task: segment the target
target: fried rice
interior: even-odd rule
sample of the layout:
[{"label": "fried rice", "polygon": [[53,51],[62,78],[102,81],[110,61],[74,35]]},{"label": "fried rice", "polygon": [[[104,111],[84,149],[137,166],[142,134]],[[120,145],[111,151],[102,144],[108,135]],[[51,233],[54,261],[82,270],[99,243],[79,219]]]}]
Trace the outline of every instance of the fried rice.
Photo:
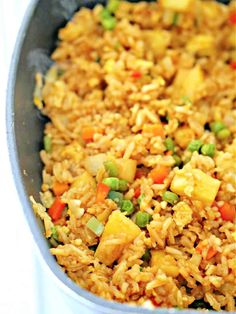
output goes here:
[{"label": "fried rice", "polygon": [[114,301],[147,307],[210,308],[216,310],[235,311],[236,285],[236,75],[236,1],[227,6],[211,1],[190,0],[129,3],[113,1],[105,7],[98,3],[93,9],[81,8],[59,32],[59,43],[52,55],[53,65],[45,75],[37,73],[34,103],[50,120],[45,126],[44,148],[39,152],[43,163],[41,202],[37,202],[31,197],[35,213],[44,221],[45,235],[52,245],[51,252],[67,275],[80,286],[101,297]]}]

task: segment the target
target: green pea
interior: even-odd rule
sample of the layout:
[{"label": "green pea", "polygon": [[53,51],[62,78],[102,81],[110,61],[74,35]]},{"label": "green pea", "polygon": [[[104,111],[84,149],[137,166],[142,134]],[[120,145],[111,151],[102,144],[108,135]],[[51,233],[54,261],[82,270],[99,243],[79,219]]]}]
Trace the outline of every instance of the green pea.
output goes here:
[{"label": "green pea", "polygon": [[128,184],[127,180],[121,179],[119,181],[119,191],[124,192],[128,189]]},{"label": "green pea", "polygon": [[231,134],[230,130],[226,128],[221,130],[216,134],[216,135],[218,139],[223,140],[227,139]]},{"label": "green pea", "polygon": [[201,153],[206,156],[213,157],[215,152],[215,145],[213,144],[204,144],[201,148]]},{"label": "green pea", "polygon": [[52,140],[50,135],[45,135],[43,140],[44,142],[44,148],[47,153],[51,153],[52,149]]},{"label": "green pea", "polygon": [[210,128],[212,132],[216,134],[220,131],[226,128],[225,124],[219,121],[215,122],[214,122],[210,124]]},{"label": "green pea", "polygon": [[143,261],[148,263],[150,261],[151,257],[150,249],[146,249],[144,255],[143,254],[142,259]]},{"label": "green pea", "polygon": [[110,160],[105,162],[104,161],[104,166],[106,171],[110,177],[117,177],[118,175],[118,167],[116,163],[114,161]]},{"label": "green pea", "polygon": [[136,214],[135,221],[135,222],[139,227],[143,228],[147,226],[146,225],[150,222],[151,216],[151,215],[146,212],[140,211]]},{"label": "green pea", "polygon": [[111,190],[119,190],[119,179],[114,177],[111,177],[103,179],[102,183],[103,183],[108,186],[109,186]]},{"label": "green pea", "polygon": [[167,138],[164,143],[165,143],[166,149],[169,151],[173,151],[174,153],[175,149],[175,146],[173,140],[171,138]]},{"label": "green pea", "polygon": [[168,203],[172,204],[172,205],[176,204],[179,200],[179,199],[178,195],[170,191],[165,191],[163,194],[162,199]]},{"label": "green pea", "polygon": [[203,144],[201,141],[202,140],[193,140],[188,146],[188,150],[192,152],[196,151],[198,152]]},{"label": "green pea", "polygon": [[123,200],[121,204],[121,210],[122,212],[126,212],[127,215],[131,215],[132,214],[134,210],[134,206],[132,202],[129,200]]},{"label": "green pea", "polygon": [[116,203],[119,208],[120,208],[123,200],[123,194],[119,192],[114,191],[110,191],[108,194],[108,197],[107,198],[112,200]]}]

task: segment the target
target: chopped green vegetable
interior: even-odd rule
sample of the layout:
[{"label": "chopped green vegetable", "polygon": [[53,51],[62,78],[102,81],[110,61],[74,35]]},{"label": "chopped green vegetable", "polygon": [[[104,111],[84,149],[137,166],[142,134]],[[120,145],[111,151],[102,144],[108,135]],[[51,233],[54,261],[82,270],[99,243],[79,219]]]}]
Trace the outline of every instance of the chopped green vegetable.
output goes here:
[{"label": "chopped green vegetable", "polygon": [[114,161],[110,160],[105,162],[104,161],[104,166],[106,171],[110,177],[117,177],[118,175],[118,167],[116,163]]},{"label": "chopped green vegetable", "polygon": [[126,212],[128,214],[126,215],[130,215],[132,214],[134,210],[134,206],[132,202],[129,200],[123,200],[121,204],[121,210],[122,212]]},{"label": "chopped green vegetable", "polygon": [[140,211],[136,214],[135,221],[135,223],[140,227],[142,228],[147,226],[146,225],[150,222],[151,216],[151,215],[146,212]]},{"label": "chopped green vegetable", "polygon": [[212,157],[213,158],[215,151],[215,145],[213,144],[204,144],[201,148],[201,153],[206,156]]},{"label": "chopped green vegetable", "polygon": [[109,12],[114,13],[115,13],[119,6],[120,2],[119,0],[109,0],[106,7]]},{"label": "chopped green vegetable", "polygon": [[218,135],[216,135],[218,139],[223,140],[227,139],[231,134],[230,130],[226,128],[221,130],[216,134]]},{"label": "chopped green vegetable", "polygon": [[127,180],[121,179],[119,181],[119,191],[124,192],[128,189],[128,184]]},{"label": "chopped green vegetable", "polygon": [[202,140],[193,140],[188,146],[188,150],[192,152],[196,151],[198,152],[203,144],[201,141]]},{"label": "chopped green vegetable", "polygon": [[141,265],[139,268],[140,272],[144,271],[143,270],[143,267]]},{"label": "chopped green vegetable", "polygon": [[87,227],[88,228],[94,233],[98,236],[100,236],[102,233],[104,229],[104,225],[99,221],[98,220],[97,218],[93,217],[91,217],[88,221],[86,225]]},{"label": "chopped green vegetable", "polygon": [[179,13],[175,12],[177,13],[174,13],[173,18],[172,25],[175,26],[178,24],[179,17]]},{"label": "chopped green vegetable", "polygon": [[111,177],[103,179],[102,183],[110,187],[111,190],[119,190],[119,182],[120,180],[118,178],[114,177]]},{"label": "chopped green vegetable", "polygon": [[56,226],[55,226],[51,227],[51,229],[52,235],[51,235],[54,240],[58,241],[58,235]]},{"label": "chopped green vegetable", "polygon": [[165,191],[163,194],[162,199],[168,203],[172,204],[173,205],[177,203],[179,199],[178,195],[174,193],[169,191]]},{"label": "chopped green vegetable", "polygon": [[103,9],[103,11],[101,13],[101,23],[104,28],[104,29],[109,30],[113,30],[115,28],[116,24],[116,19],[115,17],[111,15],[110,11],[107,9]]},{"label": "chopped green vegetable", "polygon": [[175,161],[175,165],[178,167],[182,164],[182,160],[181,159],[178,155],[175,154],[171,157],[173,157]]},{"label": "chopped green vegetable", "polygon": [[175,145],[174,142],[171,138],[167,138],[164,143],[165,143],[166,149],[169,151],[173,151],[174,153],[175,149]]},{"label": "chopped green vegetable", "polygon": [[109,10],[105,8],[101,11],[101,19],[103,19],[110,18],[112,16]]},{"label": "chopped green vegetable", "polygon": [[219,121],[215,122],[214,122],[210,124],[210,128],[212,132],[216,134],[220,131],[226,128],[225,124]]},{"label": "chopped green vegetable", "polygon": [[108,193],[108,197],[106,198],[113,200],[116,204],[117,202],[118,207],[122,207],[121,206],[123,199],[123,194],[119,192],[113,191],[111,191]]},{"label": "chopped green vegetable", "polygon": [[55,239],[51,237],[49,240],[50,243],[52,247],[56,248],[59,244],[58,243]]},{"label": "chopped green vegetable", "polygon": [[140,206],[141,204],[141,203],[145,196],[146,195],[142,194],[138,197],[137,201]]},{"label": "chopped green vegetable", "polygon": [[47,153],[51,153],[52,147],[52,140],[50,135],[45,135],[44,138],[44,148]]},{"label": "chopped green vegetable", "polygon": [[145,251],[144,256],[143,254],[142,259],[143,261],[148,263],[150,261],[151,257],[150,249],[147,248]]}]

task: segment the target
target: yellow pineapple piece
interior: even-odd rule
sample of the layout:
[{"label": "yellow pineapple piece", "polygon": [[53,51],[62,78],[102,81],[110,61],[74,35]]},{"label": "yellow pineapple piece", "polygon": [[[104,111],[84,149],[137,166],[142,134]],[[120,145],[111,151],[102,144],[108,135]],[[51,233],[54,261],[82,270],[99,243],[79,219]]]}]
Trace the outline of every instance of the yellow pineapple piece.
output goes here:
[{"label": "yellow pineapple piece", "polygon": [[192,129],[188,127],[181,127],[176,130],[174,136],[176,142],[181,148],[185,149],[192,140],[194,139],[195,135]]},{"label": "yellow pineapple piece", "polygon": [[104,163],[107,159],[107,155],[103,153],[100,153],[100,154],[89,156],[87,156],[84,160],[84,166],[87,171],[93,176],[96,176],[98,171],[102,168]]},{"label": "yellow pineapple piece", "polygon": [[160,0],[160,2],[163,8],[168,9],[179,12],[187,12],[191,7],[194,1],[192,0]]},{"label": "yellow pineapple piece", "polygon": [[170,189],[175,193],[179,195],[188,196],[191,198],[201,201],[204,205],[209,206],[212,204],[215,199],[221,183],[219,180],[213,178],[209,175],[198,169],[194,169],[188,170],[184,168],[178,171],[175,175],[172,181]]},{"label": "yellow pineapple piece", "polygon": [[213,36],[205,34],[198,34],[200,35],[195,35],[188,43],[186,47],[187,51],[191,52],[192,53],[197,53],[200,55],[204,56],[208,56],[212,54],[214,52],[215,48],[215,42]]},{"label": "yellow pineapple piece", "polygon": [[155,55],[162,55],[165,53],[166,49],[170,43],[171,39],[171,37],[170,32],[169,32],[165,30],[156,30],[154,31],[146,31],[144,36],[150,49],[154,52]]},{"label": "yellow pineapple piece", "polygon": [[103,263],[109,266],[110,265],[121,256],[122,252],[126,246],[132,242],[141,232],[140,228],[130,219],[125,216],[124,214],[119,211],[114,211],[110,216],[106,225],[95,254],[96,257]]},{"label": "yellow pineapple piece", "polygon": [[164,251],[160,250],[152,250],[151,255],[151,267],[157,267],[157,268],[162,270],[167,276],[176,277],[179,275],[179,272],[176,260],[170,255],[166,254]]},{"label": "yellow pineapple piece", "polygon": [[175,92],[176,96],[179,96],[179,98],[186,96],[192,101],[194,101],[196,97],[196,95],[200,87],[204,80],[204,76],[200,66],[199,67],[198,65],[193,68],[189,70],[183,69],[179,70],[174,82]]},{"label": "yellow pineapple piece", "polygon": [[88,185],[94,190],[96,190],[96,182],[94,178],[87,172],[85,171],[82,175],[78,176],[72,184],[71,187],[79,189],[85,187],[83,186]]},{"label": "yellow pineapple piece", "polygon": [[117,162],[119,166],[119,172],[118,177],[121,179],[127,180],[128,182],[132,183],[134,180],[135,175],[137,166],[137,161],[132,159],[118,159]]},{"label": "yellow pineapple piece", "polygon": [[184,202],[180,202],[173,207],[174,213],[173,218],[177,226],[181,229],[191,222],[192,220],[192,210],[188,204]]}]

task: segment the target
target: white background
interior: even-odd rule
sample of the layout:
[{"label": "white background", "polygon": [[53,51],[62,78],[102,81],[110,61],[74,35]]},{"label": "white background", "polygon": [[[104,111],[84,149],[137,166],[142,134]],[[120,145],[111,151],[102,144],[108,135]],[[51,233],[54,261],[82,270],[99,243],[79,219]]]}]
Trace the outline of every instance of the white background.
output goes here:
[{"label": "white background", "polygon": [[0,199],[0,288],[0,314],[33,314],[37,313],[36,306],[34,274],[34,266],[35,259],[34,254],[35,248],[27,225],[23,216],[21,206],[16,193],[12,177],[7,153],[5,119],[5,96],[8,71],[12,53],[17,33],[19,28],[29,0],[0,0],[0,102]]},{"label": "white background", "polygon": [[87,314],[96,313],[92,310],[88,310],[64,291],[69,291],[52,274],[39,254],[26,221],[23,215],[23,211],[15,187],[8,156],[5,117],[7,80],[11,58],[17,36],[21,23],[30,0],[0,0],[0,314],[72,314],[76,313]]}]

